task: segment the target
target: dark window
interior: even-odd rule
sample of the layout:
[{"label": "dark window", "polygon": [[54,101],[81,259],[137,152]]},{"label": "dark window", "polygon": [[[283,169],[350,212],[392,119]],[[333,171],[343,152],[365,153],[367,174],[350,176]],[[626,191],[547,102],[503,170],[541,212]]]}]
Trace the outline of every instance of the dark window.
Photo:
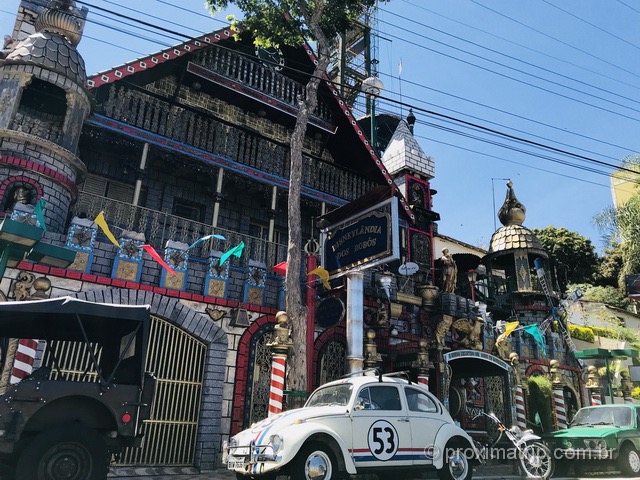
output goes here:
[{"label": "dark window", "polygon": [[203,205],[181,199],[175,199],[174,203],[173,214],[174,215],[191,220],[202,223],[204,219],[204,215],[205,209]]},{"label": "dark window", "polygon": [[401,410],[401,404],[398,389],[394,386],[375,386],[363,389],[360,393],[358,399],[358,403],[362,402],[365,409],[397,410]]}]

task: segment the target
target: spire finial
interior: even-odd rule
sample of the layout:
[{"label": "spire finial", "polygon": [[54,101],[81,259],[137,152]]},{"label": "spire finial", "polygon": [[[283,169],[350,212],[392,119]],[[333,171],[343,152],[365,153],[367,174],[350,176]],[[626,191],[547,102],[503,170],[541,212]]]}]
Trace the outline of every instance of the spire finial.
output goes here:
[{"label": "spire finial", "polygon": [[506,184],[508,188],[505,200],[498,213],[498,217],[501,223],[506,226],[509,225],[522,225],[525,219],[526,213],[526,208],[517,198],[513,190],[513,184],[510,179]]}]

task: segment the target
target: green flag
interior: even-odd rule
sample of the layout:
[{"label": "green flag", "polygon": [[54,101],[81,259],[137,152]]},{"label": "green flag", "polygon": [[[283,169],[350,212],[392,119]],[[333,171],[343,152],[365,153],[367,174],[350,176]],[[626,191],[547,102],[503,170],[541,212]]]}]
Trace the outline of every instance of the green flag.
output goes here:
[{"label": "green flag", "polygon": [[240,242],[240,244],[239,244],[228,251],[222,255],[219,262],[219,266],[222,266],[226,261],[229,257],[233,255],[239,258],[240,258],[241,255],[245,245],[244,242]]},{"label": "green flag", "polygon": [[44,198],[40,198],[34,208],[34,213],[38,222],[39,223],[41,228],[45,231],[47,231],[43,211],[46,204],[46,202]]},{"label": "green flag", "polygon": [[540,346],[542,351],[543,355],[547,356],[546,349],[546,344],[545,339],[542,334],[537,324],[528,325],[523,327],[523,330],[527,333],[533,336]]}]

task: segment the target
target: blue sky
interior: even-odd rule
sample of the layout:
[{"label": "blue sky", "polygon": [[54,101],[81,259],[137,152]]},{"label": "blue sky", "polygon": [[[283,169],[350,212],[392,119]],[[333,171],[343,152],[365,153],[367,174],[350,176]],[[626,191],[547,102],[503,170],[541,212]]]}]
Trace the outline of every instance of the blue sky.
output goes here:
[{"label": "blue sky", "polygon": [[[525,225],[530,228],[564,227],[587,237],[600,249],[600,232],[591,224],[594,215],[612,204],[608,175],[624,156],[640,151],[640,61],[640,6],[630,0],[394,0],[381,4],[376,27],[379,34],[375,51],[380,77],[386,87],[375,110],[406,115],[411,105],[418,120],[414,132],[424,151],[436,159],[434,210],[440,213],[439,232],[463,241],[486,247],[498,223],[495,213],[504,200],[506,179],[512,179],[516,195],[528,210]],[[79,47],[90,75],[181,42],[179,37],[145,31],[124,18],[117,21],[93,6],[114,11],[193,36],[223,27],[225,17],[207,18],[202,1],[125,0],[88,0],[89,20]],[[0,6],[0,34],[10,33],[20,0],[3,0]],[[510,139],[494,132],[504,133],[557,149],[552,151]],[[133,37],[103,25],[137,33],[146,39]],[[587,158],[564,155],[556,150],[567,151]]]}]

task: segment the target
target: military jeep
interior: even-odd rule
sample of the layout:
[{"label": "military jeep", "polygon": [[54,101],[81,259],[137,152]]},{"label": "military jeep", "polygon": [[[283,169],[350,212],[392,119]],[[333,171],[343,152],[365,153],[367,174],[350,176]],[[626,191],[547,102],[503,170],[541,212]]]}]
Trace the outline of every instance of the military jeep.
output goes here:
[{"label": "military jeep", "polygon": [[13,343],[7,339],[37,339],[39,346],[35,354],[34,371],[17,383],[9,386],[0,397],[0,463],[7,464],[17,480],[89,480],[106,478],[111,455],[120,453],[124,447],[139,447],[142,437],[142,424],[149,416],[155,384],[155,377],[144,370],[150,320],[149,306],[126,306],[88,302],[69,297],[54,299],[0,303],[0,337],[4,340],[3,363]]}]

